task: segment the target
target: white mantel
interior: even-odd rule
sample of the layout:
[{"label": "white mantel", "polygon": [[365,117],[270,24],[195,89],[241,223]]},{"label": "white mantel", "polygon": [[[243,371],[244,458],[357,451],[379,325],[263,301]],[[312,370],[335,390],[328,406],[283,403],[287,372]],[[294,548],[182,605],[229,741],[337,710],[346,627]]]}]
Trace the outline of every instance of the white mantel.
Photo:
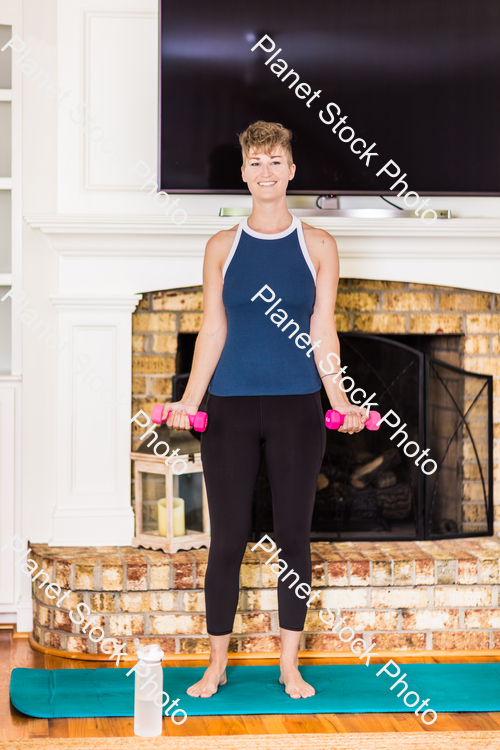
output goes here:
[{"label": "white mantel", "polygon": [[[218,231],[235,225],[239,220],[231,217],[190,216],[182,226],[176,226],[162,216],[86,215],[56,215],[29,215],[24,217],[31,227],[40,229],[50,240],[59,257],[59,291],[77,293],[132,293],[200,284],[204,248],[209,238]],[[404,281],[435,284],[482,291],[500,292],[500,218],[466,218],[437,220],[429,226],[418,219],[370,219],[324,218],[315,216],[303,221],[332,233],[338,243],[342,277]]]}]

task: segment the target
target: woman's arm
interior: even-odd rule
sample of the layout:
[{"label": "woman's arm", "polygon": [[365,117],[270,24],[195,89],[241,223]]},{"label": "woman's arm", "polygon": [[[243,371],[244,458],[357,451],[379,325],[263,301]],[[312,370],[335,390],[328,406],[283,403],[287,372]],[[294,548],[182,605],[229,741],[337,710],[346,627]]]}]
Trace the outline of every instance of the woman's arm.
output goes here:
[{"label": "woman's arm", "polygon": [[226,340],[227,330],[227,318],[222,298],[223,282],[222,269],[232,244],[236,230],[220,231],[210,239],[206,247],[203,269],[203,286],[204,314],[202,324],[196,342],[191,372],[184,395],[179,402],[165,404],[165,410],[170,410],[167,425],[177,430],[182,429],[187,430],[191,429],[187,414],[196,414],[219,360]]},{"label": "woman's arm", "polygon": [[[310,336],[312,342],[322,341],[314,350],[315,362],[330,402],[332,408],[347,416],[338,431],[351,434],[364,428],[364,423],[368,417],[367,410],[351,404],[346,394],[338,387],[343,375],[335,376],[341,370],[339,340],[337,335],[334,315],[339,277],[339,262],[336,242],[327,232],[304,225],[304,233],[308,249],[317,271],[316,294],[314,309],[310,322]],[[330,353],[337,355],[327,358]],[[323,363],[323,369],[319,366]]]}]

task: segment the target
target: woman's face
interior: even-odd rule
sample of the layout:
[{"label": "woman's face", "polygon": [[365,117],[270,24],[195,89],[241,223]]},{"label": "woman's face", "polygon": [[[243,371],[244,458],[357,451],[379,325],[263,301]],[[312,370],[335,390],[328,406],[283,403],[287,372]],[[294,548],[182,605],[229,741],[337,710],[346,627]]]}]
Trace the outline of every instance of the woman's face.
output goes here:
[{"label": "woman's face", "polygon": [[285,194],[289,180],[293,179],[296,167],[293,163],[290,167],[282,147],[276,147],[269,155],[255,150],[250,153],[245,165],[241,169],[243,181],[247,183],[252,196],[267,200],[275,200]]}]

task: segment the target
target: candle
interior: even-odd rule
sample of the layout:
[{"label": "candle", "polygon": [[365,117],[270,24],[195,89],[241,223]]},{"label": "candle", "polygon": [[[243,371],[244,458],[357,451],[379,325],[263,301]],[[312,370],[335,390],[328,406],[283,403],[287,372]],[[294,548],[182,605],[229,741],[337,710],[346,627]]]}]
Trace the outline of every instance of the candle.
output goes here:
[{"label": "candle", "polygon": [[[173,497],[173,516],[174,536],[185,536],[185,506],[183,498]],[[160,536],[166,536],[166,498],[162,498],[157,501],[158,513],[158,530]]]},{"label": "candle", "polygon": [[185,504],[183,499],[178,497],[173,497],[173,516],[174,532],[174,536],[181,536],[185,535]]}]

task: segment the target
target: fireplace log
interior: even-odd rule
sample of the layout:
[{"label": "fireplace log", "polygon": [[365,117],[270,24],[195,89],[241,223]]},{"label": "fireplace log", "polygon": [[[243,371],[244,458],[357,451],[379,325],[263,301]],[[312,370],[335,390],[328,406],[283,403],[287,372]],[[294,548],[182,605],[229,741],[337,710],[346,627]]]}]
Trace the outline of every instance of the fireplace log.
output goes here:
[{"label": "fireplace log", "polygon": [[376,477],[373,482],[374,486],[379,489],[384,489],[393,486],[397,483],[397,479],[396,474],[392,471],[385,471]]},{"label": "fireplace log", "polygon": [[377,501],[382,505],[382,515],[384,519],[393,521],[405,519],[410,512],[412,503],[410,485],[401,482],[391,487],[377,491]]},{"label": "fireplace log", "polygon": [[351,475],[349,481],[352,487],[359,489],[363,489],[367,487],[374,478],[380,474],[390,466],[400,462],[399,452],[394,448],[390,448],[375,459],[355,469]]},{"label": "fireplace log", "polygon": [[376,458],[376,455],[368,451],[360,451],[355,453],[353,462],[357,465],[363,465],[371,461]]},{"label": "fireplace log", "polygon": [[318,492],[326,488],[329,484],[329,480],[327,476],[323,473],[320,473],[318,477],[317,484],[317,490]]}]

